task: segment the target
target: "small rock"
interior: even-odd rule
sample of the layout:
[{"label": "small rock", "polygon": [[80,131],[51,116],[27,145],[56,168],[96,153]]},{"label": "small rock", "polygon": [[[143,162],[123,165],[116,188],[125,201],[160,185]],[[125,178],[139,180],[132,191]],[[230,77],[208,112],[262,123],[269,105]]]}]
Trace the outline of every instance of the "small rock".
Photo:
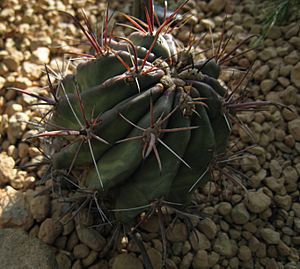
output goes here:
[{"label": "small rock", "polygon": [[284,196],[279,195],[275,195],[274,198],[274,200],[277,206],[282,208],[288,211],[288,209],[289,211],[292,204],[292,197],[288,195],[282,195]]},{"label": "small rock", "polygon": [[293,203],[292,208],[292,210],[296,213],[294,214],[298,217],[300,217],[300,203]]},{"label": "small rock", "polygon": [[35,197],[30,201],[30,210],[31,214],[36,221],[40,222],[46,219],[47,216],[50,210],[50,199],[49,195],[39,195]]},{"label": "small rock", "polygon": [[154,269],[160,269],[164,268],[162,266],[162,257],[161,253],[157,250],[153,248],[149,248],[148,250],[147,248],[147,253],[152,264],[153,268]]},{"label": "small rock", "polygon": [[293,44],[295,48],[300,49],[300,37],[296,36],[292,37],[289,41],[290,44],[291,42],[292,46]]},{"label": "small rock", "polygon": [[75,246],[73,250],[73,255],[74,253],[75,258],[81,259],[87,257],[89,253],[89,249],[86,245],[82,244],[79,244]]},{"label": "small rock", "polygon": [[112,267],[112,269],[142,269],[144,268],[142,264],[141,260],[130,254],[124,253],[115,257]]},{"label": "small rock", "polygon": [[229,214],[231,212],[232,208],[231,204],[227,202],[222,202],[218,204],[218,211],[221,215],[225,216]]},{"label": "small rock", "polygon": [[241,261],[247,261],[251,259],[252,258],[252,254],[250,248],[248,246],[244,246],[244,245],[240,247],[239,250],[238,256]]},{"label": "small rock", "polygon": [[195,229],[190,235],[189,239],[192,247],[194,251],[210,249],[211,245],[210,241],[207,238],[204,234],[199,232],[199,231]]},{"label": "small rock", "polygon": [[44,242],[48,244],[53,244],[57,237],[61,234],[62,230],[62,225],[58,222],[53,220],[53,218],[46,218],[42,223],[39,230],[38,237]]},{"label": "small rock", "polygon": [[278,178],[280,177],[282,172],[282,168],[278,161],[274,159],[270,162],[269,166],[271,174],[274,178]]},{"label": "small rock", "polygon": [[70,269],[71,267],[71,261],[69,257],[63,253],[58,253],[56,256],[56,260],[59,267],[60,268],[66,269]]},{"label": "small rock", "polygon": [[269,93],[272,88],[276,85],[276,81],[275,83],[274,80],[268,79],[266,79],[262,81],[260,85],[262,92],[265,94]]},{"label": "small rock", "polygon": [[12,180],[16,177],[17,170],[15,168],[14,170],[15,162],[13,158],[8,156],[7,155],[4,151],[0,155],[0,185],[9,183]]},{"label": "small rock", "polygon": [[271,201],[270,197],[268,197],[261,189],[259,190],[254,192],[252,191],[248,192],[247,199],[244,200],[248,209],[252,212],[255,213],[260,213],[270,207]]},{"label": "small rock", "polygon": [[50,269],[59,269],[59,268],[56,262],[54,253],[53,249],[41,241],[37,238],[29,235],[24,231],[20,229],[0,229],[0,260],[1,268],[9,269],[18,268],[27,268]]},{"label": "small rock", "polygon": [[280,239],[280,233],[273,230],[274,229],[268,228],[264,228],[260,230],[260,234],[262,238],[267,242],[265,243],[272,244],[278,244],[278,243]]},{"label": "small rock", "polygon": [[206,251],[204,250],[198,250],[196,254],[193,259],[192,266],[193,269],[208,269],[209,267],[208,259],[208,255]]},{"label": "small rock", "polygon": [[27,204],[26,202],[24,193],[17,191],[11,187],[9,185],[3,189],[0,189],[0,228],[12,227],[19,228],[28,229],[33,225],[33,220],[27,208]]},{"label": "small rock", "polygon": [[[295,139],[295,140],[300,141],[300,119],[298,118],[293,120],[289,122],[288,123],[288,127],[289,131],[291,134]],[[299,71],[300,73],[300,68]]]},{"label": "small rock", "polygon": [[90,229],[77,225],[76,229],[79,240],[84,244],[85,244],[90,248],[96,251],[101,251],[106,244],[106,240],[105,239],[100,233],[93,229]]},{"label": "small rock", "polygon": [[[193,261],[193,254],[191,253],[187,253],[181,260],[179,267],[181,269],[190,269]],[[178,258],[180,259],[179,256]]]},{"label": "small rock", "polygon": [[268,72],[269,74],[270,69],[268,65],[263,65],[259,67],[253,75],[254,79],[258,81],[264,81],[262,80],[266,79]]},{"label": "small rock", "polygon": [[27,126],[27,122],[29,121],[29,117],[26,113],[22,112],[18,112],[10,117],[9,120],[9,124],[7,133],[9,141],[13,144],[15,144],[16,140],[21,138]]},{"label": "small rock", "polygon": [[217,237],[214,244],[213,249],[215,251],[221,255],[222,255],[228,258],[232,257],[234,254],[234,252],[233,247],[229,238],[227,234],[222,232],[220,232]]},{"label": "small rock", "polygon": [[93,250],[91,250],[89,254],[86,258],[82,259],[82,264],[84,268],[86,268],[96,261],[96,260],[98,256],[98,252]]},{"label": "small rock", "polygon": [[271,47],[268,47],[264,49],[258,54],[258,56],[261,60],[266,61],[272,58],[275,58],[277,56],[277,52],[276,52],[275,48]]},{"label": "small rock", "polygon": [[205,219],[200,221],[198,225],[200,231],[204,233],[208,239],[214,239],[217,233],[217,227],[215,223],[209,218],[205,218]]},{"label": "small rock", "polygon": [[219,13],[225,8],[226,2],[227,1],[219,0],[211,0],[208,5],[209,10],[213,12],[214,13]]},{"label": "small rock", "polygon": [[244,204],[245,203],[239,203],[239,204],[235,206],[232,210],[231,215],[232,219],[235,224],[240,224],[238,225],[244,224],[248,222],[250,218],[250,215],[247,210]]},{"label": "small rock", "polygon": [[290,76],[291,80],[294,84],[295,86],[299,88],[300,86],[300,62],[296,65],[295,65],[291,71],[291,75]]},{"label": "small rock", "polygon": [[39,64],[48,64],[50,60],[49,55],[50,57],[50,52],[49,48],[45,47],[38,47],[37,49],[32,52],[33,58],[34,61]]},{"label": "small rock", "polygon": [[188,236],[187,231],[187,229],[184,223],[176,223],[176,224],[170,227],[167,231],[166,236],[169,241],[174,242],[181,242],[186,241]]}]

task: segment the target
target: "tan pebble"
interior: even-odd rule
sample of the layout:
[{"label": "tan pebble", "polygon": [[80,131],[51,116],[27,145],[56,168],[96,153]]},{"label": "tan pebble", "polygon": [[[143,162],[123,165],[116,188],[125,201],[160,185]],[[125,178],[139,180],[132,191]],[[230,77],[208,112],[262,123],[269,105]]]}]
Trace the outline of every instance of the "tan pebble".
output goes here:
[{"label": "tan pebble", "polygon": [[6,81],[4,77],[0,76],[0,88],[1,90],[4,86]]},{"label": "tan pebble", "polygon": [[21,159],[26,157],[28,155],[29,151],[29,145],[26,143],[21,143],[23,142],[19,143],[18,148],[18,152],[19,156]]},{"label": "tan pebble", "polygon": [[48,64],[50,60],[50,52],[49,48],[45,47],[38,47],[37,49],[32,52],[33,59],[39,64]]},{"label": "tan pebble", "polygon": [[10,116],[11,116],[17,112],[22,112],[23,110],[23,109],[22,105],[18,104],[13,101],[11,101],[6,104],[6,108],[4,113],[9,115]]},{"label": "tan pebble", "polygon": [[16,145],[10,145],[7,150],[7,152],[8,156],[13,157],[11,158],[17,159],[18,155],[18,151],[16,147],[14,146]]},{"label": "tan pebble", "polygon": [[7,74],[9,70],[8,69],[8,68],[5,64],[4,62],[0,62],[0,75],[3,76]]},{"label": "tan pebble", "polygon": [[28,148],[28,153],[30,157],[33,157],[41,155],[41,153],[39,149],[35,147],[32,146]]}]

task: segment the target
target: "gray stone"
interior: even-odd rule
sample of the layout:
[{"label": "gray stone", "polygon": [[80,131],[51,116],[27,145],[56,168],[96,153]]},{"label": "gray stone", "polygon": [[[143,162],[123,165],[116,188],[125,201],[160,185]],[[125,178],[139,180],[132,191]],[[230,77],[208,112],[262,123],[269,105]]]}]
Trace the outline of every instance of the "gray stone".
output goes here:
[{"label": "gray stone", "polygon": [[33,268],[44,269],[59,269],[55,259],[54,249],[48,246],[37,238],[29,235],[24,231],[20,229],[0,229],[0,260],[1,268],[10,269],[29,269]]},{"label": "gray stone", "polygon": [[77,234],[79,239],[82,243],[87,245],[90,248],[96,251],[98,251],[102,250],[106,243],[106,241],[104,237],[98,232],[96,230],[83,227],[82,227],[79,225],[77,225],[76,228]]},{"label": "gray stone", "polygon": [[268,228],[263,228],[260,230],[260,234],[261,236],[267,244],[278,244],[279,240],[280,240],[280,233],[273,230],[274,229]]}]

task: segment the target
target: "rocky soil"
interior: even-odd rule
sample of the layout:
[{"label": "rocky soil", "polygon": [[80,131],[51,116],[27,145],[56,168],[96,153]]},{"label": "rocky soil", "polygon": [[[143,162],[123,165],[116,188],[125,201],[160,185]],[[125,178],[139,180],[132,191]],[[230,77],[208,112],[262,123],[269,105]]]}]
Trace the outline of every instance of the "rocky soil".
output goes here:
[{"label": "rocky soil", "polygon": [[[193,195],[196,206],[190,212],[203,218],[192,217],[189,223],[180,218],[170,219],[166,234],[167,240],[167,253],[166,268],[173,269],[222,269],[254,268],[261,269],[300,269],[300,200],[299,195],[300,157],[300,22],[292,18],[286,26],[274,26],[265,40],[255,49],[232,60],[230,65],[244,69],[253,64],[248,84],[243,91],[248,93],[249,99],[274,101],[285,105],[278,108],[273,106],[264,111],[248,112],[239,115],[242,122],[252,130],[252,137],[238,125],[234,126],[233,141],[240,149],[255,144],[244,158],[240,159],[235,168],[244,175],[241,180],[245,188],[219,176]],[[37,1],[5,0],[0,2],[0,221],[0,263],[8,269],[37,264],[35,268],[92,269],[116,269],[143,268],[141,251],[133,241],[126,243],[125,237],[113,253],[104,255],[103,251],[108,244],[111,232],[109,227],[89,228],[98,222],[84,209],[74,217],[68,212],[69,204],[63,198],[63,193],[52,192],[52,185],[50,181],[40,185],[47,166],[35,165],[44,160],[39,148],[41,141],[27,138],[38,132],[39,122],[47,110],[46,106],[34,106],[36,99],[7,88],[14,87],[44,95],[48,94],[44,87],[47,83],[47,78],[43,70],[44,63],[57,71],[62,65],[63,51],[84,46],[82,35],[69,19],[59,14],[56,10],[73,12],[83,6],[94,24],[106,5],[100,1],[47,0]],[[187,6],[192,8],[190,21],[177,32],[177,38],[186,43],[191,26],[197,38],[203,36],[204,31],[209,33],[200,41],[203,48],[210,47],[213,39],[216,48],[222,32],[225,10],[227,14],[227,36],[233,34],[227,50],[251,34],[261,34],[262,9],[254,0],[202,1],[191,0]],[[155,269],[162,268],[163,248],[159,225],[155,216],[141,227],[140,235]],[[242,73],[229,67],[222,72],[222,80],[229,83]],[[20,228],[30,234],[19,231],[3,228]],[[115,8],[117,3],[112,2],[111,8]],[[32,255],[38,247],[38,254]]]}]

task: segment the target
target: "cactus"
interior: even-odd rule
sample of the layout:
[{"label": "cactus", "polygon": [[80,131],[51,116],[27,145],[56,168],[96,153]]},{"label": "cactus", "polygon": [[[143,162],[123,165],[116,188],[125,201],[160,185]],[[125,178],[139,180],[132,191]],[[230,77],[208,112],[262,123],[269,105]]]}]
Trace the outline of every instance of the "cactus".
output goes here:
[{"label": "cactus", "polygon": [[[93,193],[97,207],[104,220],[114,221],[131,227],[137,223],[137,216],[152,206],[157,201],[164,201],[185,206],[189,201],[192,191],[209,180],[212,165],[217,157],[223,154],[226,150],[231,129],[231,120],[240,109],[256,107],[254,102],[239,104],[218,81],[222,64],[230,58],[233,52],[225,54],[222,45],[227,43],[221,40],[217,54],[206,60],[198,60],[193,53],[192,45],[186,47],[179,46],[172,34],[174,21],[181,8],[187,1],[182,4],[156,28],[154,24],[155,20],[153,1],[149,1],[149,9],[146,9],[146,24],[133,17],[125,15],[134,30],[128,37],[119,37],[109,32],[107,14],[101,41],[93,32],[84,12],[82,14],[85,24],[81,23],[79,19],[70,15],[92,45],[92,51],[80,55],[81,59],[74,73],[60,78],[56,87],[49,81],[49,87],[54,99],[40,98],[52,105],[51,111],[45,119],[45,130],[35,137],[47,137],[50,141],[45,149],[51,160],[52,171],[66,179],[68,184],[84,193]],[[52,71],[46,67],[48,75]]]}]

